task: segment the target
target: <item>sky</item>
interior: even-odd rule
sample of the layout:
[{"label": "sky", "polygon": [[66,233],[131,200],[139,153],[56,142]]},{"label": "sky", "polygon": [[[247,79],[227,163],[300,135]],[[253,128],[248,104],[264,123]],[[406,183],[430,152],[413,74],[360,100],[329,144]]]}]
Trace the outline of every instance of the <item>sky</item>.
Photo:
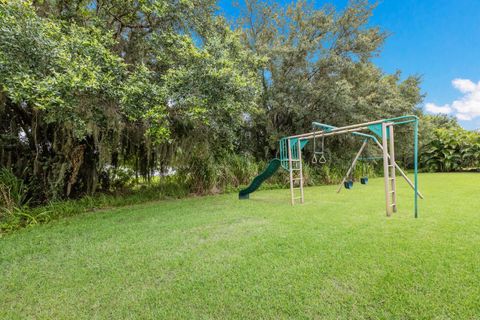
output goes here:
[{"label": "sky", "polygon": [[[425,97],[424,101],[421,105],[427,113],[445,113],[456,117],[465,129],[480,129],[480,0],[384,0],[379,2],[369,24],[377,26],[390,34],[379,57],[374,58],[374,62],[387,73],[393,73],[398,70],[402,71],[403,76],[414,75],[420,75],[422,79],[421,89]],[[231,1],[220,0],[221,9],[227,16],[234,17],[237,12]],[[338,0],[322,1],[311,1],[319,8],[328,3],[332,3],[340,10],[347,6],[348,0]],[[286,0],[278,0],[282,3],[291,3]]]}]

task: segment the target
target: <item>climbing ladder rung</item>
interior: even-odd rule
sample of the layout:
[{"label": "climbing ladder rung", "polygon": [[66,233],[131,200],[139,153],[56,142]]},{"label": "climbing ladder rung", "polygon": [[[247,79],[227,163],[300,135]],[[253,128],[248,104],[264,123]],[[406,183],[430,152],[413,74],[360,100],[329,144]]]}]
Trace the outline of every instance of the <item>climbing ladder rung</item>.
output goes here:
[{"label": "climbing ladder rung", "polygon": [[291,203],[292,205],[299,200],[303,203],[304,196],[303,195],[303,185],[302,162],[302,149],[304,144],[299,139],[293,140],[295,141],[287,140],[285,143],[285,159],[284,166],[288,171],[289,169],[290,177]]}]

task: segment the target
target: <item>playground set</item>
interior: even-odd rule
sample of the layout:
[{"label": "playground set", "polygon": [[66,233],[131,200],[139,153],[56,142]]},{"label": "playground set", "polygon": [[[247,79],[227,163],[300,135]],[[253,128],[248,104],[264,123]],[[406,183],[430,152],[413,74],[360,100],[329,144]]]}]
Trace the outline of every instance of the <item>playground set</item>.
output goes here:
[{"label": "playground set", "polygon": [[[271,176],[281,167],[289,172],[291,202],[293,206],[297,200],[304,204],[304,187],[302,161],[302,151],[309,141],[313,139],[313,152],[312,163],[323,164],[327,162],[325,150],[325,137],[348,133],[363,138],[363,143],[355,156],[337,191],[338,194],[343,188],[352,189],[353,185],[353,171],[358,161],[372,160],[372,157],[360,157],[369,143],[372,143],[379,148],[382,153],[384,179],[386,212],[388,216],[397,211],[396,172],[397,170],[414,191],[414,217],[418,218],[418,197],[423,199],[423,195],[418,191],[418,117],[411,115],[403,116],[341,127],[337,127],[317,122],[312,123],[313,131],[306,133],[285,137],[279,140],[279,157],[272,160],[264,171],[256,177],[248,187],[240,191],[238,199],[248,199],[250,194],[259,188],[262,183]],[[414,180],[413,183],[395,161],[394,140],[394,126],[413,124],[414,130]],[[368,176],[361,176],[361,184],[368,184]],[[317,140],[320,140],[320,149],[317,150]],[[381,138],[381,143],[377,138]],[[370,134],[362,131],[373,133]]]}]

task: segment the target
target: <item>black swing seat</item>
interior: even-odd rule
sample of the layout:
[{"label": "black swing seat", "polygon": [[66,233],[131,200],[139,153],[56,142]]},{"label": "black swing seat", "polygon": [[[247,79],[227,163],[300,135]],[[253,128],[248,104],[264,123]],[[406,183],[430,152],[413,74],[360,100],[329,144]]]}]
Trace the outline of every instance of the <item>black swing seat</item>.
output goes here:
[{"label": "black swing seat", "polygon": [[360,183],[364,185],[368,184],[368,177],[363,177],[359,180],[362,182]]},{"label": "black swing seat", "polygon": [[344,187],[347,189],[352,189],[353,187],[353,181],[351,180],[346,181],[344,183]]}]

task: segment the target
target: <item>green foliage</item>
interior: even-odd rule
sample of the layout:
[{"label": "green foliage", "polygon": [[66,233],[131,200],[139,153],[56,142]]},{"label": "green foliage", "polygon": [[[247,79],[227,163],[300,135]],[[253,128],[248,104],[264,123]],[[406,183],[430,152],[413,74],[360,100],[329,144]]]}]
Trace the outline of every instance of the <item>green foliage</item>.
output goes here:
[{"label": "green foliage", "polygon": [[480,134],[476,132],[472,132],[459,128],[451,129],[439,128],[434,131],[433,138],[424,148],[422,155],[422,160],[426,169],[430,171],[438,171],[443,172],[458,171],[480,167]]},{"label": "green foliage", "polygon": [[[259,54],[266,57],[267,62],[257,70],[262,78],[263,90],[258,102],[263,112],[252,115],[254,120],[249,129],[254,138],[252,152],[262,159],[266,153],[272,154],[280,137],[310,130],[312,121],[319,121],[338,126],[407,114],[419,114],[417,107],[422,98],[419,89],[419,77],[408,77],[402,81],[400,72],[390,75],[383,72],[370,61],[379,51],[386,38],[386,34],[377,28],[367,24],[375,6],[366,1],[353,1],[344,11],[336,12],[330,5],[318,9],[302,1],[296,2],[286,7],[276,6],[264,1],[248,0],[245,6],[245,13],[241,17],[239,24],[244,27],[244,41],[246,45]],[[329,148],[334,158],[343,158],[344,150],[354,148],[354,139],[335,138],[329,139]],[[408,149],[398,148],[399,154],[412,152]],[[406,139],[400,136],[399,145]],[[265,145],[270,149],[265,152]]]},{"label": "green foliage", "polygon": [[143,64],[138,64],[128,77],[122,84],[122,88],[120,102],[122,113],[131,121],[136,121],[143,122],[146,128],[146,134],[152,138],[155,142],[161,142],[169,138],[170,134],[170,130],[167,118],[168,114],[165,102],[168,96],[164,89],[159,84],[155,82],[155,76],[154,72],[150,70]]},{"label": "green foliage", "polygon": [[120,167],[111,167],[107,170],[108,180],[109,184],[105,191],[123,191],[134,185],[134,178],[135,174],[132,168],[126,167],[118,166]]},{"label": "green foliage", "polygon": [[[124,206],[158,200],[174,198],[182,198],[188,196],[189,190],[185,182],[178,177],[167,177],[155,183],[130,190],[123,189],[123,192],[118,192],[114,194],[99,194],[92,196],[85,196],[79,199],[73,200],[51,201],[42,206],[30,208],[23,205],[14,207],[7,210],[0,208],[0,235],[11,232],[18,229],[39,224],[49,223],[51,221],[73,216],[86,212],[90,212],[106,208]],[[0,183],[0,191],[2,186]]]},{"label": "green foliage", "polygon": [[98,102],[111,100],[122,77],[122,60],[107,49],[112,43],[111,36],[102,33],[96,29],[58,22],[36,16],[33,7],[22,1],[7,1],[1,4],[1,10],[7,14],[0,16],[0,23],[3,27],[0,33],[0,71],[3,75],[0,86],[12,104],[19,104],[33,111],[40,112],[46,123],[61,123],[70,128],[76,138],[82,138],[91,132],[90,123],[100,121],[105,110],[98,107]]},{"label": "green foliage", "polygon": [[13,210],[17,208],[21,208],[28,204],[28,188],[22,179],[16,177],[12,171],[6,168],[0,168],[0,212],[8,210]]},{"label": "green foliage", "polygon": [[425,145],[429,144],[436,136],[435,131],[441,128],[449,130],[453,130],[462,129],[455,117],[442,114],[438,115],[424,115],[420,118],[419,131],[419,141],[421,149]]},{"label": "green foliage", "polygon": [[230,154],[222,157],[221,162],[216,169],[218,174],[217,185],[220,190],[230,189],[237,190],[240,186],[249,184],[254,177],[262,170],[264,169],[263,163],[256,163],[252,156],[243,155]]},{"label": "green foliage", "polygon": [[9,232],[18,228],[18,226],[25,226],[37,223],[37,219],[29,214],[29,210],[28,206],[29,200],[28,186],[9,169],[5,168],[0,168],[0,233]]},{"label": "green foliage", "polygon": [[[108,185],[102,185],[103,193],[92,196],[85,196],[77,200],[51,201],[42,206],[30,208],[23,206],[15,207],[8,211],[0,218],[1,232],[7,233],[19,228],[52,221],[85,212],[113,206],[121,206],[172,197],[176,198],[185,197],[192,194],[199,195],[227,192],[237,192],[242,188],[250,184],[253,178],[266,168],[267,162],[258,162],[251,156],[232,154],[225,154],[218,160],[196,156],[189,157],[190,161],[179,167],[179,169],[174,175],[162,177],[156,177],[150,181],[135,183],[134,172],[127,167],[110,167],[106,172],[108,179]],[[349,166],[348,162],[323,165],[314,165],[304,162],[304,174],[305,184],[311,186],[321,184],[335,184],[340,182]],[[264,189],[287,188],[289,183],[288,172],[284,170],[280,170],[261,187]],[[370,177],[375,176],[372,165],[364,171],[358,165],[355,175],[357,180],[367,171]],[[23,186],[22,180],[12,176],[11,172],[7,175],[16,183]],[[16,195],[25,195],[27,190],[23,187]]]},{"label": "green foliage", "polygon": [[[168,172],[175,171],[188,187],[186,192],[200,194],[234,190],[248,183],[275,154],[279,137],[308,130],[313,119],[339,125],[410,113],[422,114],[416,106],[421,100],[418,77],[401,77],[400,72],[387,75],[372,63],[386,38],[386,33],[368,23],[374,8],[368,1],[353,1],[343,11],[336,11],[332,5],[317,8],[302,1],[283,6],[255,0],[248,0],[241,7],[237,28],[220,15],[214,0],[154,1],[129,1],[109,0],[94,3],[70,0],[60,2],[42,1],[0,0],[0,132],[0,164],[9,168],[26,183],[32,207],[55,201],[99,196],[99,192],[118,193],[137,188],[140,180],[149,183]],[[326,146],[332,160],[327,166],[305,166],[306,184],[337,183],[346,170],[358,141],[346,136],[328,139]],[[412,145],[404,143],[411,132],[398,130],[397,157],[408,167]],[[288,175],[282,173],[272,178],[270,186],[287,186]],[[429,131],[423,131],[421,144],[429,143]],[[307,149],[304,154],[308,160],[312,151]],[[425,120],[436,127],[436,120]]]},{"label": "green foliage", "polygon": [[179,168],[178,175],[180,179],[184,180],[189,187],[190,192],[198,194],[215,193],[226,191],[238,190],[240,186],[246,185],[250,183],[252,178],[256,176],[263,168],[264,163],[256,163],[252,157],[248,156],[232,154],[224,154],[220,160],[216,161],[211,157],[206,158],[195,156],[191,157],[189,162]]},{"label": "green foliage", "polygon": [[109,166],[117,167],[120,163],[147,179],[156,171],[187,161],[176,156],[195,139],[198,146],[207,146],[215,155],[234,150],[237,133],[244,121],[243,114],[254,109],[258,86],[254,67],[258,62],[258,58],[241,44],[239,32],[231,30],[223,19],[213,15],[214,7],[211,1],[167,3],[148,2],[128,3],[110,0],[109,5],[97,3],[95,9],[88,3],[75,3],[68,1],[59,7],[46,2],[31,3],[18,0],[3,0],[0,4],[0,74],[0,115],[5,121],[0,124],[0,134],[2,151],[0,163],[14,168],[15,173],[25,173],[26,181],[32,181],[38,191],[32,196],[37,204],[51,200],[97,193],[99,178]]}]

